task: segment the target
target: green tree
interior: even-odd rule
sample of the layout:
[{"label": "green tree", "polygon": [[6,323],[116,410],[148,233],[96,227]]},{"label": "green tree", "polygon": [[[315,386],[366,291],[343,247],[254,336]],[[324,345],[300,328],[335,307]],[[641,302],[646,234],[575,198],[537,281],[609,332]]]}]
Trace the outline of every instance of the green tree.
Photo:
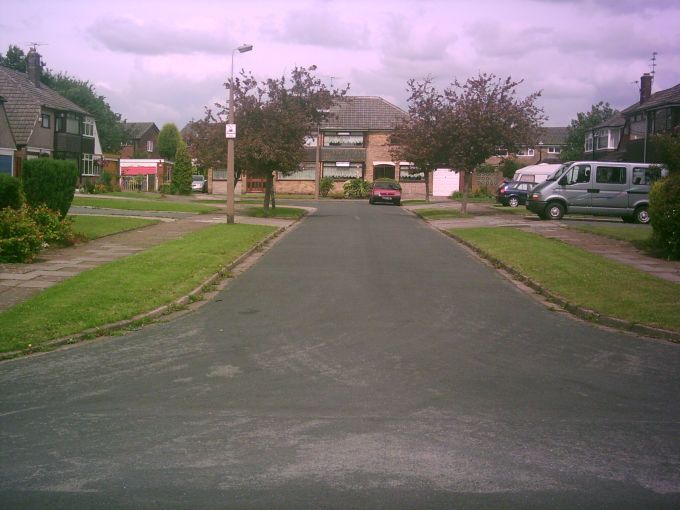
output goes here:
[{"label": "green tree", "polygon": [[526,165],[523,163],[514,159],[509,158],[505,158],[499,165],[499,169],[500,169],[504,178],[508,179],[512,179],[516,171]]},{"label": "green tree", "polygon": [[237,131],[235,143],[235,167],[245,169],[249,176],[264,178],[266,183],[264,202],[265,211],[272,204],[273,174],[278,171],[285,175],[297,171],[302,161],[304,152],[304,138],[312,132],[334,100],[345,94],[347,90],[329,89],[313,74],[317,66],[305,67],[296,67],[291,71],[289,80],[284,76],[276,79],[270,78],[261,82],[256,81],[252,75],[241,73],[241,77],[234,80],[234,91]]},{"label": "green tree", "polygon": [[10,45],[4,57],[0,52],[0,65],[22,72],[26,72],[27,69],[26,56],[22,49],[15,45]]},{"label": "green tree", "polygon": [[192,168],[191,158],[190,156],[185,143],[180,140],[177,146],[176,153],[174,157],[174,166],[172,174],[172,189],[174,193],[186,195],[191,194]]},{"label": "green tree", "polygon": [[158,138],[158,151],[161,157],[167,159],[172,159],[175,157],[179,143],[181,139],[178,129],[174,123],[165,123],[161,129]]},{"label": "green tree", "polygon": [[593,128],[619,113],[608,104],[601,101],[599,103],[592,105],[590,112],[579,112],[576,119],[572,119],[568,131],[566,146],[561,152],[560,156],[563,161],[571,161],[583,158],[584,150],[585,137]]},{"label": "green tree", "polygon": [[430,173],[437,168],[446,166],[447,156],[446,138],[442,136],[441,131],[447,111],[445,107],[443,95],[433,85],[433,77],[428,77],[421,82],[411,79],[407,82],[410,93],[408,100],[408,117],[396,125],[389,137],[390,151],[392,158],[397,161],[408,161],[412,163],[416,171],[424,173],[426,193],[426,200],[430,200]]},{"label": "green tree", "polygon": [[445,104],[447,112],[442,128],[448,154],[448,166],[459,169],[463,177],[463,192],[462,213],[466,212],[472,172],[488,158],[496,153],[500,146],[514,153],[520,146],[530,144],[535,138],[540,125],[545,119],[542,109],[535,104],[541,92],[535,92],[523,98],[518,98],[516,89],[523,81],[515,81],[510,77],[501,79],[492,74],[480,73],[477,77],[469,78],[463,85],[456,80],[444,90]]}]

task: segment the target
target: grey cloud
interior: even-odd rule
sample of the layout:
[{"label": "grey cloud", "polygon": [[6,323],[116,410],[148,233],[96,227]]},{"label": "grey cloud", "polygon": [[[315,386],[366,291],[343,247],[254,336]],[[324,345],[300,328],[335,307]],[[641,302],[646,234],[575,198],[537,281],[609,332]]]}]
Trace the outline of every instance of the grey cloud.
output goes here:
[{"label": "grey cloud", "polygon": [[156,55],[206,53],[224,54],[228,50],[234,46],[234,42],[229,40],[225,37],[214,36],[203,31],[171,27],[164,24],[141,23],[127,18],[113,18],[99,19],[87,29],[88,34],[96,41],[111,51],[142,55]]},{"label": "grey cloud", "polygon": [[494,21],[482,21],[473,24],[467,30],[467,35],[471,38],[471,43],[478,53],[485,56],[506,57],[514,57],[523,56],[543,49],[557,38],[554,29],[542,27],[529,27],[521,30],[511,31],[506,29],[500,24]]},{"label": "grey cloud", "polygon": [[446,33],[433,27],[424,27],[417,23],[407,22],[402,18],[393,16],[385,21],[385,37],[382,43],[382,52],[387,58],[412,61],[425,61],[442,60],[448,57],[448,46],[457,40],[457,35],[453,33]]},{"label": "grey cloud", "polygon": [[325,47],[339,49],[363,48],[368,44],[370,37],[369,29],[364,25],[357,25],[350,22],[343,22],[336,13],[324,9],[320,11],[289,11],[283,21],[283,26],[278,30],[267,30],[275,40],[286,43]]},{"label": "grey cloud", "polygon": [[584,9],[594,9],[608,11],[614,13],[622,13],[641,12],[647,10],[665,10],[677,8],[677,0],[532,0],[537,3],[552,5],[567,5],[572,4]]}]

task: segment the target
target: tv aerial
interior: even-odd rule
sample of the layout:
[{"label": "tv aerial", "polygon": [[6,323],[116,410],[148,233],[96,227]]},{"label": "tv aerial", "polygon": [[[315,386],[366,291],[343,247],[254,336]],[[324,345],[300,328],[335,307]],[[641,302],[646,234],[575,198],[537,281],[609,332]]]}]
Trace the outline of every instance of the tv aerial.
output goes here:
[{"label": "tv aerial", "polygon": [[36,42],[30,41],[32,42],[27,42],[31,47],[31,49],[36,50],[37,50],[37,47],[40,46],[48,45],[48,43]]}]

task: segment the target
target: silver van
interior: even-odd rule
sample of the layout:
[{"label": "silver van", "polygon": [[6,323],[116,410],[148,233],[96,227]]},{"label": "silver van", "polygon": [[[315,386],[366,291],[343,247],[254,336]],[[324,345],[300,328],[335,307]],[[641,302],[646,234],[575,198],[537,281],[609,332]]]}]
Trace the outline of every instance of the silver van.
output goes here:
[{"label": "silver van", "polygon": [[574,213],[621,217],[625,221],[645,224],[650,222],[648,210],[650,185],[656,180],[667,174],[667,170],[656,164],[593,161],[579,161],[566,163],[559,168],[545,181],[534,188],[527,198],[526,209],[538,214],[541,219],[561,219],[564,214]]}]

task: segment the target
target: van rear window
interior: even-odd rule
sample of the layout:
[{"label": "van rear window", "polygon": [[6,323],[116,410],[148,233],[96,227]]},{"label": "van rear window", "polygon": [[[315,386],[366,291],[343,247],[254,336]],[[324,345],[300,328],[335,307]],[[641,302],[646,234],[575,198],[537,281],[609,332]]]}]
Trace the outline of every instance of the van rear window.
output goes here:
[{"label": "van rear window", "polygon": [[649,185],[661,177],[661,167],[644,167],[646,168],[634,167],[633,170],[633,185]]}]

